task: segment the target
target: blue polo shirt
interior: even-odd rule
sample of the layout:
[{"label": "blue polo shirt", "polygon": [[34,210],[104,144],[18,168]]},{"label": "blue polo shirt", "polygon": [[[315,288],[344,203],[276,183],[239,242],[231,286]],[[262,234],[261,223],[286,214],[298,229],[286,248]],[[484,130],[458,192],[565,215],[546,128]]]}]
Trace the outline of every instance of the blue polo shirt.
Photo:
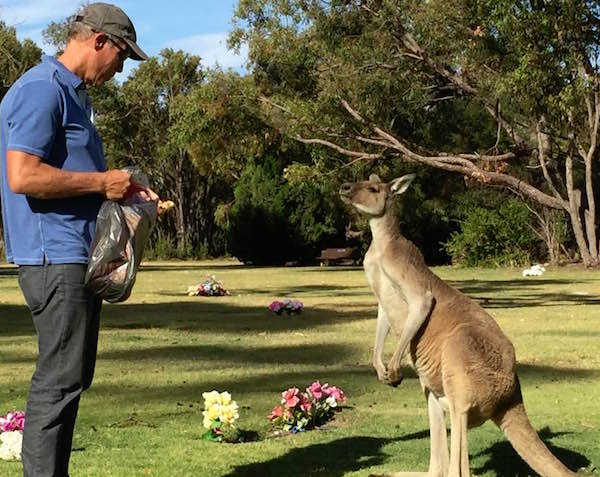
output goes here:
[{"label": "blue polo shirt", "polygon": [[101,140],[90,118],[91,108],[81,79],[54,58],[43,55],[42,62],[25,73],[9,90],[0,104],[0,127],[1,197],[4,238],[7,261],[21,265],[87,263],[97,215],[103,200],[99,193],[64,199],[38,199],[21,194],[15,194],[8,187],[6,171],[6,150],[21,151],[38,156],[47,164],[63,170],[85,172],[105,172],[106,167]]}]

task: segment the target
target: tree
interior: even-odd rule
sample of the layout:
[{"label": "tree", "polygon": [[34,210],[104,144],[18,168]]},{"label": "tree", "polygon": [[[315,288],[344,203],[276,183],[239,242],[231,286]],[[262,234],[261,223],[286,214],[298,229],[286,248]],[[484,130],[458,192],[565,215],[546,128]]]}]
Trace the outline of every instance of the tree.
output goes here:
[{"label": "tree", "polygon": [[197,231],[204,237],[204,246],[212,253],[222,253],[226,251],[216,246],[224,243],[209,243],[226,231],[217,226],[215,214],[216,210],[225,215],[232,205],[234,185],[240,177],[243,169],[249,160],[263,156],[269,150],[277,147],[281,138],[267,127],[262,120],[256,100],[258,93],[250,77],[242,77],[233,72],[225,72],[218,70],[207,70],[203,82],[193,88],[187,96],[181,96],[174,106],[173,113],[174,123],[170,133],[170,141],[175,142],[185,149],[195,169],[197,185],[201,193],[195,206],[200,213]]},{"label": "tree", "polygon": [[72,14],[63,21],[59,22],[50,22],[46,28],[42,31],[42,35],[46,43],[52,44],[56,49],[57,54],[60,55],[65,49],[68,39],[70,24],[75,20],[76,14]]},{"label": "tree", "polygon": [[32,40],[26,39],[21,42],[17,38],[15,28],[7,26],[4,22],[0,21],[0,100],[16,80],[26,71],[40,61],[41,57],[41,51]]},{"label": "tree", "polygon": [[178,102],[183,102],[195,87],[202,83],[204,76],[199,57],[165,48],[158,57],[153,57],[142,63],[122,86],[112,82],[94,92],[94,103],[97,110],[97,125],[103,139],[107,156],[113,166],[134,165],[138,166],[151,177],[153,185],[162,196],[172,199],[176,204],[174,216],[177,248],[182,254],[190,245],[190,229],[196,220],[195,203],[199,202],[197,182],[197,172],[190,158],[188,149],[178,141],[172,130],[176,127]]},{"label": "tree", "polygon": [[[508,188],[518,196],[567,214],[583,262],[587,267],[600,265],[595,198],[598,176],[596,163],[600,108],[598,61],[600,57],[600,4],[584,0],[509,1],[505,0],[431,0],[424,2],[390,0],[240,0],[236,13],[238,27],[229,39],[234,46],[248,41],[250,62],[263,93],[262,100],[274,124],[299,141],[327,148],[351,161],[375,161],[395,158],[464,175],[468,180]],[[498,133],[484,146],[472,140],[454,141],[451,133],[470,139],[481,131],[455,128],[464,104],[486,115],[481,121],[483,131],[493,125]],[[431,135],[433,125],[443,123],[439,136]]]},{"label": "tree", "polygon": [[286,180],[285,166],[294,159],[294,155],[303,151],[285,151],[279,151],[279,155],[268,154],[263,157],[248,162],[235,186],[235,200],[228,215],[227,225],[228,239],[231,253],[244,262],[258,264],[269,264],[280,265],[286,262],[295,262],[306,263],[314,261],[320,250],[342,240],[345,219],[341,209],[342,205],[339,200],[329,200],[334,194],[327,182],[318,183],[310,180]]}]

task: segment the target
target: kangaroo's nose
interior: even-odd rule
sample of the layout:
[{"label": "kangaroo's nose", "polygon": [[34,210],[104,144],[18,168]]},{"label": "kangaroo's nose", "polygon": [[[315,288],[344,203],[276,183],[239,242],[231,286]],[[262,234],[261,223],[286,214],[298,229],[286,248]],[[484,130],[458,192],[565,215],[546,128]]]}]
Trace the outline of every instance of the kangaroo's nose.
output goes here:
[{"label": "kangaroo's nose", "polygon": [[340,187],[340,194],[347,194],[351,191],[352,187],[352,184],[350,183],[343,183]]}]

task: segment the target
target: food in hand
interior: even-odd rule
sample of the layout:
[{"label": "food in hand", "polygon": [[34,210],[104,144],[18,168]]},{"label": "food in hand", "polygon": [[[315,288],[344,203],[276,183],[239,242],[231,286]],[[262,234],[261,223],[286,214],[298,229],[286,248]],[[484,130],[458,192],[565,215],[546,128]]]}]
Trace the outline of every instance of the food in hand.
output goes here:
[{"label": "food in hand", "polygon": [[169,210],[175,206],[174,202],[170,200],[164,201],[160,201],[159,199],[158,206],[158,214],[160,215]]}]

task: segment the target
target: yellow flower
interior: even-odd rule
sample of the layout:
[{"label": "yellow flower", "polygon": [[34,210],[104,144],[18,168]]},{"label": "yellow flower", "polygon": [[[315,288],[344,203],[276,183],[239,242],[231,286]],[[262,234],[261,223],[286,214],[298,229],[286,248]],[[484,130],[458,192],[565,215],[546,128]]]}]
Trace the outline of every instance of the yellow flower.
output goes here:
[{"label": "yellow flower", "polygon": [[220,403],[220,395],[218,391],[214,390],[212,391],[203,393],[202,396],[204,398],[205,402],[205,409],[209,409],[212,405]]},{"label": "yellow flower", "polygon": [[231,402],[231,395],[230,393],[225,391],[226,392],[221,393],[220,396],[220,403],[223,405],[229,405]]},{"label": "yellow flower", "polygon": [[205,411],[207,416],[211,419],[215,420],[219,418],[221,410],[221,406],[219,404],[215,404],[209,408]]},{"label": "yellow flower", "polygon": [[232,424],[234,422],[239,418],[238,407],[237,403],[233,400],[230,405],[221,407],[220,412],[219,419],[223,422],[228,424]]}]

